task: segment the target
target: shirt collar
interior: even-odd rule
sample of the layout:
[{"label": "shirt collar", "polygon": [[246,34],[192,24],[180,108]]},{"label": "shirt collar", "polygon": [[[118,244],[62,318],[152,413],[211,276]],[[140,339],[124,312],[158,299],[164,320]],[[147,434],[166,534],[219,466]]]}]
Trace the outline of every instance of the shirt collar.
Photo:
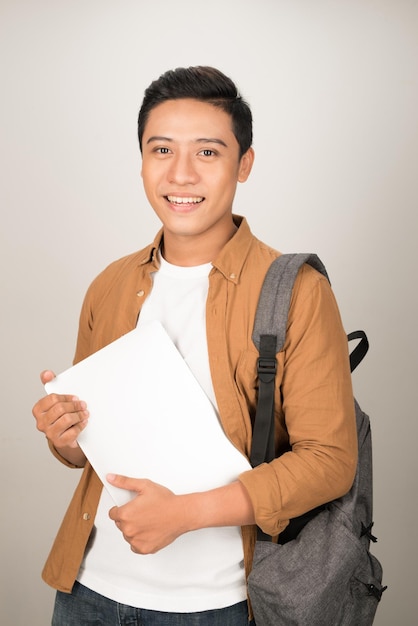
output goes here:
[{"label": "shirt collar", "polygon": [[237,215],[233,215],[234,222],[237,226],[237,230],[234,235],[227,243],[212,263],[214,267],[222,273],[224,277],[235,284],[238,284],[242,270],[250,249],[253,237],[247,221],[244,217]]},{"label": "shirt collar", "polygon": [[153,242],[144,249],[142,251],[138,264],[142,266],[149,263],[153,265],[156,270],[159,266],[158,251],[160,247],[163,235],[163,228],[161,228],[155,237]]},{"label": "shirt collar", "polygon": [[[212,263],[213,267],[220,271],[226,279],[236,284],[239,282],[241,272],[246,259],[248,255],[253,237],[246,218],[238,215],[233,215],[234,222],[237,226],[237,230],[233,236],[226,244]],[[139,261],[139,265],[152,264],[157,270],[159,266],[158,257],[158,253],[163,235],[162,227],[157,234],[153,242],[143,250]]]}]

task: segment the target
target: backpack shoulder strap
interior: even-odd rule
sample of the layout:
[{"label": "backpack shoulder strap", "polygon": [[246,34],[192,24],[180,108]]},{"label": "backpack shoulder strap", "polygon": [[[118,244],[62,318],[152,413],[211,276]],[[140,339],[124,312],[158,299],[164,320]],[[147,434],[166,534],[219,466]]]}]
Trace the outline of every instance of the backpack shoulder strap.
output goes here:
[{"label": "backpack shoulder strap", "polygon": [[259,357],[257,362],[258,382],[258,398],[256,414],[253,431],[253,437],[250,461],[253,467],[261,463],[271,461],[274,457],[274,404],[275,378],[277,365],[276,354],[282,350],[285,341],[289,308],[293,285],[300,268],[306,262],[319,271],[329,280],[325,267],[317,255],[308,253],[282,254],[272,263],[265,277],[260,294],[253,332],[252,339],[259,351]]},{"label": "backpack shoulder strap", "polygon": [[295,253],[291,254],[284,254],[276,258],[271,265],[266,274],[260,294],[252,338],[255,345],[260,351],[260,335],[269,335],[277,337],[276,353],[282,349],[285,342],[288,315],[293,285],[300,268],[305,263],[309,264],[320,272],[329,280],[328,274],[322,262],[316,254],[306,253]]}]

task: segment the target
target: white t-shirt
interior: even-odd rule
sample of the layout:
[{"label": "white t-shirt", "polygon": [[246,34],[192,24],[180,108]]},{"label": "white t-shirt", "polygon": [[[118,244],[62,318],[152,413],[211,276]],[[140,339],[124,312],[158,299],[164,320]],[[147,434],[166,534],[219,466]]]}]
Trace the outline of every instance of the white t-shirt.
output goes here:
[{"label": "white t-shirt", "polygon": [[[173,559],[172,553],[164,560],[164,549],[158,553],[158,564],[153,555],[140,555],[133,553],[114,523],[108,516],[108,510],[115,505],[104,488],[99,504],[92,535],[77,579],[84,585],[106,597],[121,603],[146,609],[173,612],[194,612],[226,607],[246,599],[246,590],[241,533],[238,527],[213,528],[194,531],[202,535],[202,551],[192,556],[181,552],[182,537],[178,537],[178,558]],[[138,325],[154,320],[160,321],[216,409],[216,402],[210,374],[206,336],[206,303],[208,287],[208,274],[212,268],[211,264],[192,267],[173,266],[160,257],[161,265],[159,271],[153,274],[153,288],[141,311]]]}]

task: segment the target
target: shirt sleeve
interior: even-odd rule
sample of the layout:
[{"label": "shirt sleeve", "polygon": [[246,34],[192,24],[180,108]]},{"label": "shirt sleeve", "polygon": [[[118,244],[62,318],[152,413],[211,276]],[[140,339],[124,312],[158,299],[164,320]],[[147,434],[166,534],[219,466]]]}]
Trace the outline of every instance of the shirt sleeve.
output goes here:
[{"label": "shirt sleeve", "polygon": [[[241,475],[240,480],[247,489],[254,507],[257,525],[266,533],[276,535],[283,529],[288,520],[345,494],[351,487],[355,474],[357,462],[357,435],[347,340],[333,292],[326,278],[308,266],[304,266],[300,272],[293,291],[288,322],[287,336],[283,352],[278,354],[278,363],[281,370],[276,391],[276,405],[281,407],[276,416],[276,432],[288,432],[289,450],[268,464],[263,464]],[[277,447],[282,447],[280,441],[276,441]]]}]

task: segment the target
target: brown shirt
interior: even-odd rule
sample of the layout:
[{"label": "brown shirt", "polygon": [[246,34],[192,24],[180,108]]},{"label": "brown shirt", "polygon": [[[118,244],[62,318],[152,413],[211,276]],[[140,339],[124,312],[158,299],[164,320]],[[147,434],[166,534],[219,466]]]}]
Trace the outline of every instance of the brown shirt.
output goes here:
[{"label": "brown shirt", "polygon": [[[292,296],[286,342],[283,351],[278,354],[278,372],[275,403],[276,417],[276,460],[243,473],[239,478],[246,488],[253,504],[257,523],[267,534],[276,535],[286,526],[289,519],[346,493],[353,482],[357,459],[357,442],[347,342],[334,296],[327,280],[309,266],[303,266],[298,276]],[[259,293],[267,269],[279,253],[253,237],[245,219],[235,216],[239,229],[214,261],[210,274],[206,311],[207,338],[211,373],[221,421],[226,434],[234,445],[248,457],[251,443],[251,420],[254,415],[257,389],[256,362],[258,354],[251,338]],[[153,243],[145,249],[114,262],[95,279],[87,292],[81,312],[75,362],[79,361],[135,328],[141,307],[152,287],[150,272],[158,270],[157,254],[162,235],[161,230]],[[87,463],[43,571],[43,579],[54,588],[69,592],[77,575],[93,525],[102,487],[91,466]],[[255,526],[242,528],[246,571],[250,572],[255,536]],[[69,464],[53,450],[60,460]]]}]

